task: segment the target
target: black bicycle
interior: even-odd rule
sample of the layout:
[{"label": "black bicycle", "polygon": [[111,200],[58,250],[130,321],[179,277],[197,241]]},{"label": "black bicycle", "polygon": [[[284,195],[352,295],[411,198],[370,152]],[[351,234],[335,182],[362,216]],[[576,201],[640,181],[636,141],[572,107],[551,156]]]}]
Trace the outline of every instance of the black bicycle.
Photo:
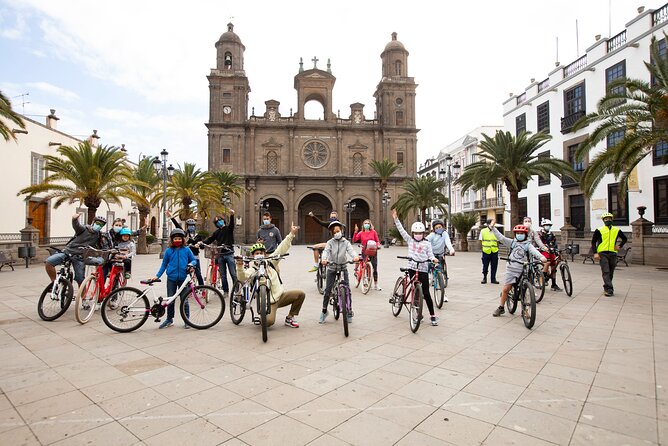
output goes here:
[{"label": "black bicycle", "polygon": [[353,316],[352,307],[352,302],[351,291],[349,285],[341,276],[348,264],[354,264],[353,260],[343,263],[328,262],[335,267],[335,279],[332,288],[332,294],[330,300],[332,307],[335,320],[338,320],[341,315],[343,316],[343,324],[344,334],[347,338],[349,335],[349,328],[348,315]]},{"label": "black bicycle", "polygon": [[315,279],[318,291],[322,296],[324,293],[326,277],[326,268],[320,261],[324,248],[307,247],[308,249],[317,250],[319,255],[318,268],[316,272],[316,277]]},{"label": "black bicycle", "polygon": [[537,303],[541,302],[545,294],[546,282],[543,272],[543,266],[542,262],[538,262],[532,257],[528,260],[529,266],[527,273],[527,277],[529,281],[535,289],[536,299]]},{"label": "black bicycle", "polygon": [[520,262],[507,258],[500,259],[515,263],[519,263],[523,265],[523,270],[519,278],[518,278],[509,292],[506,302],[506,306],[510,314],[514,314],[516,310],[519,301],[522,307],[521,315],[526,328],[531,329],[535,323],[536,317],[536,297],[534,287],[529,279],[533,266],[531,261]]},{"label": "black bicycle", "polygon": [[[57,319],[65,313],[73,301],[73,286],[72,282],[74,277],[71,255],[65,253],[66,257],[59,270],[54,281],[47,285],[41,294],[38,303],[38,314],[43,321],[52,321]],[[63,253],[61,249],[51,246],[47,248],[50,254]]]}]

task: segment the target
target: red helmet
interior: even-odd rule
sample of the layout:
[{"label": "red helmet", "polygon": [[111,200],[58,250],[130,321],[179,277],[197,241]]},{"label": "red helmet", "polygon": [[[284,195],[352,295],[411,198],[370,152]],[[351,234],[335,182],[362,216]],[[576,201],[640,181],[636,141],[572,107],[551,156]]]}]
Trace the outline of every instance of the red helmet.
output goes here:
[{"label": "red helmet", "polygon": [[527,227],[521,224],[517,224],[519,225],[514,226],[513,231],[515,233],[522,233],[527,234],[528,232],[528,231]]}]

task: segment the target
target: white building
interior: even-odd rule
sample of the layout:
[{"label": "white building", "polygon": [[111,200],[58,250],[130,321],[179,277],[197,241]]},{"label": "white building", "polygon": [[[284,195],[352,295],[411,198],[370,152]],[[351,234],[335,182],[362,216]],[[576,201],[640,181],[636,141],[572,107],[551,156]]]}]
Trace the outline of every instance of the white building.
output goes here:
[{"label": "white building", "polygon": [[[81,140],[57,130],[58,119],[55,115],[55,110],[51,110],[44,125],[24,116],[25,130],[17,129],[13,123],[8,124],[11,129],[15,129],[16,140],[6,141],[0,137],[0,151],[3,157],[4,173],[0,177],[0,203],[2,203],[3,216],[0,220],[0,239],[9,240],[15,239],[20,230],[25,227],[28,218],[32,218],[32,223],[40,232],[40,244],[48,244],[52,238],[67,239],[72,235],[71,217],[76,212],[82,212],[82,223],[86,217],[86,209],[82,204],[76,203],[70,204],[64,203],[58,208],[53,207],[53,200],[40,203],[42,197],[38,196],[29,201],[25,201],[25,196],[17,196],[18,192],[29,185],[41,182],[45,178],[44,165],[44,155],[58,156],[57,150],[61,145],[76,146]],[[98,210],[98,215],[104,215],[110,223],[116,217],[125,218],[127,223],[133,230],[141,226],[138,220],[138,212],[129,199],[122,199],[122,206],[112,205],[107,208],[104,202]],[[98,133],[94,131],[90,141],[97,145]]]},{"label": "white building", "polygon": [[[656,10],[639,10],[639,14],[626,24],[626,29],[609,38],[598,38],[582,57],[565,66],[558,64],[544,80],[531,83],[522,94],[512,95],[504,104],[504,129],[517,134],[524,130],[534,133],[542,131],[552,134],[552,140],[543,146],[541,154],[567,160],[576,171],[583,171],[591,157],[613,145],[623,134],[613,135],[600,145],[580,164],[573,156],[579,144],[596,126],[591,125],[576,132],[572,130],[573,124],[586,114],[596,111],[598,101],[605,95],[608,83],[621,77],[640,79],[650,82],[650,76],[643,62],[650,61],[650,41],[654,35],[660,42],[661,51],[666,55],[666,43],[663,33],[668,30],[668,4]],[[580,231],[587,232],[601,226],[600,216],[608,210],[615,215],[615,224],[626,231],[630,230],[629,223],[638,217],[636,208],[642,205],[647,207],[645,218],[660,224],[668,224],[668,166],[661,166],[657,159],[668,152],[668,143],[658,147],[639,164],[629,182],[629,191],[625,200],[618,198],[619,185],[612,174],[606,174],[590,200],[584,196],[578,184],[570,179],[562,182],[554,176],[547,178],[534,178],[520,194],[520,216],[529,215],[536,219],[551,218],[555,228],[561,228],[567,220]]]}]

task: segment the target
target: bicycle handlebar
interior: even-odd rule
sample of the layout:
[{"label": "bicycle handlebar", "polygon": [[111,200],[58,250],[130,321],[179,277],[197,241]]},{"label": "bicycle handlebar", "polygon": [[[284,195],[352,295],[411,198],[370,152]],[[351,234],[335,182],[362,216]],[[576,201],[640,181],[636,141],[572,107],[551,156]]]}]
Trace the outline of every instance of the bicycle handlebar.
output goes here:
[{"label": "bicycle handlebar", "polygon": [[259,261],[266,261],[282,259],[283,258],[289,256],[289,252],[284,254],[275,254],[268,256],[266,256],[260,259],[257,259],[253,257],[245,256],[234,256],[235,259],[239,260],[243,260],[244,262]]},{"label": "bicycle handlebar", "polygon": [[161,279],[157,278],[159,279],[150,279],[142,280],[141,279],[140,284],[146,285],[150,285],[149,286],[155,283],[161,282]]},{"label": "bicycle handlebar", "polygon": [[406,259],[414,262],[419,264],[420,263],[426,263],[431,262],[433,261],[428,259],[426,260],[417,260],[407,256],[397,256],[397,258],[402,259]]}]

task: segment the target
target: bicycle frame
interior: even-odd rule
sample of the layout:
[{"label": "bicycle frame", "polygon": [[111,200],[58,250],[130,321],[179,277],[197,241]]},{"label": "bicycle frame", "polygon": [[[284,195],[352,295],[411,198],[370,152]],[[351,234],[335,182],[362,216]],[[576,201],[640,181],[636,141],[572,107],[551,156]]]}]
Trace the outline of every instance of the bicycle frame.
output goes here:
[{"label": "bicycle frame", "polygon": [[[185,281],[178,287],[173,296],[169,296],[165,299],[161,297],[155,297],[155,291],[152,285],[161,281],[159,279],[151,282],[147,281],[142,283],[149,285],[143,292],[127,305],[127,307],[131,308],[141,299],[151,293],[154,304],[149,310],[152,316],[156,317],[155,322],[159,322],[161,317],[165,312],[165,308],[177,299],[185,288],[189,286],[191,293],[198,305],[203,306],[203,302],[199,298],[198,294],[194,292],[195,281],[193,279],[194,272],[187,273]],[[147,310],[141,309],[142,313]]]}]

